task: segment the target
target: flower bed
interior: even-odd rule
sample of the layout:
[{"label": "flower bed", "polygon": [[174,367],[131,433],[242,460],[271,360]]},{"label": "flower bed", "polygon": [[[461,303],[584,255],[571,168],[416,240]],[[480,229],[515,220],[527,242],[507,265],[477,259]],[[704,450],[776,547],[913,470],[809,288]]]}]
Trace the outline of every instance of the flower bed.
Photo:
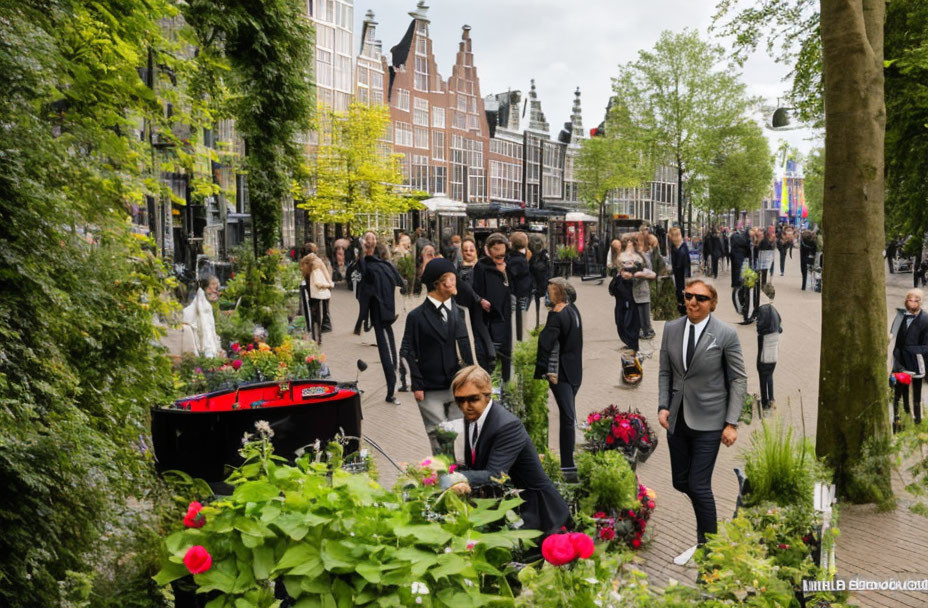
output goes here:
[{"label": "flower bed", "polygon": [[646,417],[636,410],[621,411],[617,406],[611,405],[601,411],[592,413],[587,418],[588,427],[585,432],[588,450],[596,451],[607,450],[620,450],[633,468],[640,462],[645,462],[657,447],[658,440],[647,421]]}]

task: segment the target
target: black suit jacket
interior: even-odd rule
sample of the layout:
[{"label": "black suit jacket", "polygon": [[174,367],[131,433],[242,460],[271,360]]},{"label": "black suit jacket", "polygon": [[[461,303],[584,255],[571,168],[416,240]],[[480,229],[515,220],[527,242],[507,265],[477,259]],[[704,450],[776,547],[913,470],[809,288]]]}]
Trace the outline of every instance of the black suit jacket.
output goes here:
[{"label": "black suit jacket", "polygon": [[379,306],[380,320],[387,325],[392,324],[396,315],[395,308],[395,288],[403,283],[402,277],[392,263],[373,256],[366,256],[363,260],[363,280],[364,290],[361,296],[362,300],[367,299],[370,306]]},{"label": "black suit jacket", "polygon": [[533,293],[534,287],[534,283],[530,269],[529,262],[525,254],[517,251],[512,251],[507,260],[507,272],[509,277],[512,293],[518,297],[528,297]]},{"label": "black suit jacket", "polygon": [[539,379],[545,378],[548,371],[548,362],[556,344],[559,349],[559,375],[558,382],[565,382],[573,386],[579,387],[582,381],[582,352],[583,346],[582,323],[579,312],[572,303],[559,312],[550,311],[543,329],[539,336],[534,378]]},{"label": "black suit jacket", "polygon": [[905,311],[897,311],[897,316],[892,325],[893,339],[893,371],[909,371],[918,373],[920,371],[919,358],[923,361],[923,365],[928,364],[925,360],[928,356],[928,312],[921,310],[910,323],[901,344],[898,339],[899,325],[903,320],[901,316]]},{"label": "black suit jacket", "polygon": [[410,371],[412,391],[449,390],[454,375],[460,370],[459,357],[467,366],[474,363],[463,310],[451,302],[452,311],[447,324],[441,318],[441,313],[427,297],[423,303],[408,313],[400,353],[406,361]]},{"label": "black suit jacket", "polygon": [[522,490],[521,496],[525,502],[521,508],[521,515],[526,528],[540,530],[545,533],[554,533],[570,519],[568,505],[543,470],[538,454],[528,434],[520,420],[498,403],[493,403],[479,434],[476,449],[476,461],[472,460],[469,438],[473,424],[465,420],[465,459],[472,469],[462,472],[472,486],[476,486],[491,483],[491,478],[498,477],[503,473],[508,474],[514,486]]}]

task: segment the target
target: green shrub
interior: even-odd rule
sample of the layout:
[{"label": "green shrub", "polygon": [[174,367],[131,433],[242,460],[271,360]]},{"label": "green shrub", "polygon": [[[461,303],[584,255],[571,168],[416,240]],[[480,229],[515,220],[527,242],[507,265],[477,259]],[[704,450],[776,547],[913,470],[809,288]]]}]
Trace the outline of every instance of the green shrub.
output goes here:
[{"label": "green shrub", "polygon": [[616,450],[593,452],[580,452],[576,458],[579,477],[582,481],[581,490],[580,507],[582,511],[588,514],[598,511],[612,512],[621,510],[625,511],[640,507],[638,497],[638,481],[623,454]]},{"label": "green shrub", "polygon": [[467,500],[436,488],[437,474],[447,467],[431,459],[410,467],[394,491],[384,489],[365,473],[351,474],[342,469],[341,446],[331,443],[326,454],[306,454],[292,467],[271,454],[269,425],[258,422],[259,438],[243,447],[244,464],[227,480],[235,488],[232,494],[203,507],[204,526],[176,530],[164,540],[167,556],[155,580],[162,585],[189,575],[182,560],[190,547],[200,545],[210,553],[213,562],[208,570],[192,577],[199,592],[217,591],[222,595],[210,604],[211,608],[250,606],[265,608],[276,606],[272,584],[281,581],[288,595],[303,605],[360,605],[407,606],[422,602],[434,606],[482,605],[493,600],[512,601],[512,592],[503,573],[513,557],[512,550],[540,534],[535,531],[509,529],[508,523],[517,519],[512,510],[522,502],[519,498]]},{"label": "green shrub", "polygon": [[512,410],[522,421],[537,450],[542,453],[548,449],[548,381],[534,379],[535,362],[537,357],[538,338],[543,326],[531,332],[526,340],[515,344],[512,356],[513,373],[510,382],[503,388],[506,400]]},{"label": "green shrub", "polygon": [[744,455],[746,475],[751,488],[744,498],[744,504],[748,506],[769,502],[782,506],[797,505],[811,510],[813,506],[815,483],[828,479],[824,467],[816,457],[813,445],[806,439],[793,440],[793,428],[778,418],[764,420],[761,428],[752,435],[751,447]]}]

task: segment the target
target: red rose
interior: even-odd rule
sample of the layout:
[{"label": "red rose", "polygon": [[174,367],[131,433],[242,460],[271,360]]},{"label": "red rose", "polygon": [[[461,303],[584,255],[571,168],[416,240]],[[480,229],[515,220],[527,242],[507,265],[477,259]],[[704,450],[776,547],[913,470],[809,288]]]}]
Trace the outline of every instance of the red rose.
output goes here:
[{"label": "red rose", "polygon": [[241,349],[241,347],[238,342],[233,342],[230,347],[233,352],[238,353]]},{"label": "red rose", "polygon": [[782,550],[787,550],[789,549],[789,545],[781,543],[781,544],[778,545],[778,548]]},{"label": "red rose", "polygon": [[653,500],[649,500],[647,504],[648,509],[650,510],[654,510],[656,505],[655,506],[655,502]]},{"label": "red rose", "polygon": [[609,527],[604,527],[599,530],[599,535],[600,539],[605,541],[609,541],[613,540],[615,536],[615,532],[613,528]]},{"label": "red rose", "polygon": [[183,520],[184,526],[191,528],[200,528],[206,523],[205,516],[201,515],[202,504],[195,501],[188,506],[188,510]]},{"label": "red rose", "polygon": [[572,562],[577,556],[576,550],[570,539],[568,534],[555,534],[547,537],[542,544],[542,554],[545,560],[555,566],[560,566]]},{"label": "red rose", "polygon": [[198,545],[190,547],[184,557],[182,562],[192,574],[199,574],[209,570],[212,563],[212,558],[208,551],[203,546]]},{"label": "red rose", "polygon": [[614,438],[612,435],[608,435],[606,438],[605,442],[610,445],[614,443]]},{"label": "red rose", "polygon": [[594,413],[592,416],[593,421],[599,421],[601,418],[601,414],[597,413]]},{"label": "red rose", "polygon": [[628,516],[631,518],[637,517],[635,511],[630,509],[629,511],[628,509]]},{"label": "red rose", "polygon": [[242,359],[237,359],[232,362],[232,368],[236,371],[240,369],[243,363]]},{"label": "red rose", "polygon": [[640,539],[636,537],[631,542],[631,546],[636,549],[641,547],[641,543],[642,544]]},{"label": "red rose", "polygon": [[252,343],[253,344],[249,344],[246,348],[247,351],[253,351],[254,349],[254,344]]},{"label": "red rose", "polygon": [[605,512],[600,511],[595,513],[591,516],[595,519],[601,519],[606,517],[606,516]]},{"label": "red rose", "polygon": [[593,539],[585,533],[570,533],[568,536],[578,556],[582,559],[587,559],[592,556],[595,549]]}]

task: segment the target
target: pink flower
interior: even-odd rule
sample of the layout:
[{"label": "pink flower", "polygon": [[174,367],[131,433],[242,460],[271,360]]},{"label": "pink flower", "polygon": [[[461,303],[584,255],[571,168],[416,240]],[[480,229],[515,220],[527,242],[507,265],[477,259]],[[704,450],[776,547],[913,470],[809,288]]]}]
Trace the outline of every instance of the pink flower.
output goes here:
[{"label": "pink flower", "polygon": [[605,512],[601,511],[594,513],[592,517],[595,519],[602,519],[606,517],[606,516]]},{"label": "pink flower", "polygon": [[560,566],[572,562],[577,556],[576,550],[570,539],[568,534],[554,534],[549,536],[543,541],[541,549],[544,559],[555,566]]},{"label": "pink flower", "polygon": [[615,536],[615,530],[611,527],[604,527],[599,530],[599,535],[600,539],[605,541],[609,541],[613,540]]},{"label": "pink flower", "polygon": [[655,506],[655,502],[653,500],[649,500],[647,504],[648,509],[650,510],[654,510]]},{"label": "pink flower", "polygon": [[427,486],[431,486],[435,484],[437,481],[437,474],[434,473],[429,476],[423,479],[423,484]]},{"label": "pink flower", "polygon": [[237,342],[233,342],[230,347],[233,352],[238,353],[241,349],[241,345]]},{"label": "pink flower", "polygon": [[597,413],[594,413],[592,416],[592,420],[595,422],[600,420],[601,418],[601,414]]},{"label": "pink flower", "polygon": [[640,538],[635,537],[631,542],[632,547],[638,549],[636,548],[640,548],[642,543],[641,542]]},{"label": "pink flower", "polygon": [[183,563],[192,574],[199,574],[207,571],[211,568],[212,559],[210,553],[202,546],[196,545],[189,548],[183,559]]},{"label": "pink flower", "polygon": [[311,355],[308,355],[305,359],[305,360],[307,364],[311,364],[315,361],[315,357]]},{"label": "pink flower", "polygon": [[458,465],[456,464],[451,464],[449,467],[449,473],[454,473],[458,467]]},{"label": "pink flower", "polygon": [[593,555],[595,549],[593,539],[585,533],[570,533],[568,536],[578,556],[582,559],[587,559]]},{"label": "pink flower", "polygon": [[195,373],[198,374],[203,374],[203,369],[199,366],[195,368]]},{"label": "pink flower", "polygon": [[473,540],[471,540],[467,542],[466,546],[466,550],[471,551],[473,551],[477,543],[477,541]]},{"label": "pink flower", "polygon": [[607,436],[605,442],[610,445],[614,443],[615,441],[614,437],[611,434]]},{"label": "pink flower", "polygon": [[244,362],[240,359],[235,359],[232,363],[232,368],[236,371],[240,369]]},{"label": "pink flower", "polygon": [[184,525],[189,528],[201,528],[206,523],[205,516],[201,515],[202,504],[195,501],[189,504],[187,513],[183,519]]},{"label": "pink flower", "polygon": [[420,462],[420,468],[429,468],[432,463],[431,459],[427,458]]}]

